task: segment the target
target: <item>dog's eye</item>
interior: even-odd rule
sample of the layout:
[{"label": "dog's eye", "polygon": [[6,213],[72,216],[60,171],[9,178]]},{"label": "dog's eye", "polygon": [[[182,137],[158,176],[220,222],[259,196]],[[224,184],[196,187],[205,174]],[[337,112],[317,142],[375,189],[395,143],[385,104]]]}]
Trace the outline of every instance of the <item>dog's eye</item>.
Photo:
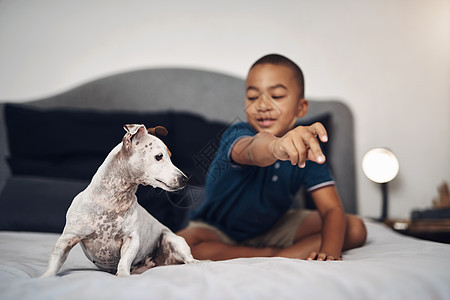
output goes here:
[{"label": "dog's eye", "polygon": [[155,159],[158,161],[159,161],[163,158],[163,154],[160,153],[160,154],[155,155]]}]

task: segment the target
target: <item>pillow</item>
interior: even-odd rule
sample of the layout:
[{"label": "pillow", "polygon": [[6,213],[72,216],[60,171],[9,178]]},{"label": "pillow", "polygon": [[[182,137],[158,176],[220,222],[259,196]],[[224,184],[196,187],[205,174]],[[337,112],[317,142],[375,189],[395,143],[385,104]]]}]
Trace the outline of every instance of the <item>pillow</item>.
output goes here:
[{"label": "pillow", "polygon": [[172,112],[170,115],[170,122],[174,130],[168,135],[171,135],[171,143],[170,148],[172,152],[172,162],[185,173],[189,178],[189,185],[204,186],[207,170],[218,149],[221,135],[227,127],[226,123],[217,121],[209,121],[197,115],[188,113],[176,113]]},{"label": "pillow", "polygon": [[90,180],[107,155],[122,139],[125,132],[121,129],[124,124],[131,123],[143,124],[150,128],[159,125],[166,127],[170,134],[165,137],[160,137],[171,150],[173,163],[190,177],[189,183],[193,185],[204,185],[206,171],[217,149],[220,135],[226,126],[223,122],[208,121],[197,115],[184,112],[108,112],[78,109],[44,108],[38,108],[23,104],[5,104],[5,116],[9,141],[10,155],[8,162],[13,175],[25,175]]},{"label": "pillow", "polygon": [[[38,108],[22,104],[5,104],[5,118],[9,142],[10,154],[8,162],[13,175],[33,175],[60,178],[69,178],[90,180],[97,169],[104,160],[109,152],[121,141],[125,133],[122,125],[131,123],[144,124],[148,127],[160,125],[166,127],[170,133],[171,129],[167,113],[111,112],[105,112],[92,110],[72,109],[58,109]],[[166,142],[170,139],[170,135],[162,138]]]},{"label": "pillow", "polygon": [[19,231],[54,232],[61,233],[65,223],[65,218],[66,212],[74,197],[87,186],[88,182],[78,181],[56,180],[39,178],[15,177],[9,178],[0,196],[0,230]]},{"label": "pillow", "polygon": [[[74,197],[80,192],[85,189],[89,182],[85,181],[43,178],[22,176],[9,178],[0,196],[0,230],[17,231],[28,231],[61,233],[64,227],[66,212]],[[138,202],[158,220],[175,232],[186,227],[190,210],[203,200],[203,188],[188,187],[178,193],[169,193],[162,190],[149,187],[140,186],[137,193]]]}]

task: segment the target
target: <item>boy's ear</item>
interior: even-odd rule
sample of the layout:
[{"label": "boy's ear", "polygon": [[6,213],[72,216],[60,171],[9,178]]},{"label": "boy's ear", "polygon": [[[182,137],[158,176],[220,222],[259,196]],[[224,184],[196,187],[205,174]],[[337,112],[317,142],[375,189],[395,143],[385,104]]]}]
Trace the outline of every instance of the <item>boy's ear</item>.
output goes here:
[{"label": "boy's ear", "polygon": [[297,117],[301,118],[305,116],[307,112],[309,107],[309,103],[306,99],[302,98],[299,101],[298,106],[298,110]]}]

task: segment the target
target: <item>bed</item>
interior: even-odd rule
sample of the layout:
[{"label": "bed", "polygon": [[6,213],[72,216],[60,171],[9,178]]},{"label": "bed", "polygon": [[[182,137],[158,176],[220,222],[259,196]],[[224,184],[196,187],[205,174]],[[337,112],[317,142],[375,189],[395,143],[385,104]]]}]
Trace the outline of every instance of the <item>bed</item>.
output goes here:
[{"label": "bed", "polygon": [[[68,259],[56,277],[39,279],[46,267],[50,252],[64,225],[66,211],[73,197],[86,186],[96,169],[124,133],[122,126],[126,123],[142,123],[148,126],[164,125],[170,133],[163,139],[171,151],[174,163],[190,177],[189,186],[181,192],[169,193],[147,187],[138,189],[138,201],[160,221],[176,232],[186,225],[189,212],[203,201],[204,178],[223,131],[228,125],[246,118],[243,105],[244,81],[240,78],[204,70],[173,68],[162,68],[131,71],[96,79],[59,94],[22,103],[10,103],[6,98],[0,103],[0,299],[77,299],[82,298],[111,299],[292,299],[450,299],[450,246],[399,235],[381,223],[365,219],[368,235],[366,246],[343,253],[343,261],[322,262],[277,258],[243,258],[217,262],[203,261],[197,264],[158,267],[123,279],[100,271],[85,257],[78,245],[71,251]],[[351,111],[345,104],[335,99],[310,99],[310,110],[304,124],[321,121],[329,131],[330,139],[324,149],[346,212],[357,213],[353,120]],[[311,208],[312,202],[300,191],[296,205]]]}]

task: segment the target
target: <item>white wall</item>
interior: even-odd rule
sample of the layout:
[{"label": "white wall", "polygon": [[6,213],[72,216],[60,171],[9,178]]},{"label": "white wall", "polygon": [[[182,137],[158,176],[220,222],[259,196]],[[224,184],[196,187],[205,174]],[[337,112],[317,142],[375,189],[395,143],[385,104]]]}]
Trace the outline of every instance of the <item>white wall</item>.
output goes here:
[{"label": "white wall", "polygon": [[[436,187],[444,180],[450,181],[450,149],[449,30],[450,6],[448,0],[352,0],[290,1],[286,0],[216,1],[199,0],[181,1],[138,1],[0,0],[0,99],[19,102],[56,93],[101,76],[126,70],[157,66],[189,66],[220,71],[244,78],[250,64],[264,54],[276,52],[286,55],[298,63],[305,72],[307,98],[338,98],[346,102],[354,111],[356,123],[357,160],[360,161],[365,152],[374,147],[385,146],[393,150],[400,159],[400,173],[390,186],[390,217],[408,217],[411,209],[428,207],[437,194]],[[367,179],[359,168],[358,177],[360,213],[365,216],[378,216],[381,196],[378,187]]]}]

